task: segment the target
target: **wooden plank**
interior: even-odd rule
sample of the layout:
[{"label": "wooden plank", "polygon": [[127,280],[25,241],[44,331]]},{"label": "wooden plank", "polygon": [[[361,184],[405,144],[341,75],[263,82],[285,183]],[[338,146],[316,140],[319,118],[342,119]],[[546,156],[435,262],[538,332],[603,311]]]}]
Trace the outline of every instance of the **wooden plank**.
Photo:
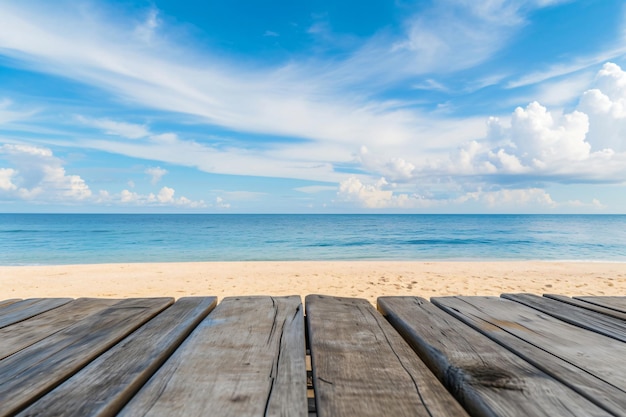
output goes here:
[{"label": "wooden plank", "polygon": [[414,297],[382,297],[378,299],[378,309],[410,344],[422,359],[473,417],[500,416],[504,417],[555,416],[564,415],[586,417],[591,416],[611,416],[607,412],[498,344],[422,298]]},{"label": "wooden plank", "polygon": [[217,304],[216,297],[195,297],[181,299],[92,362],[68,380],[22,412],[18,416],[35,416],[46,415],[83,417],[88,416],[114,416],[145,383],[167,359],[199,323]]},{"label": "wooden plank", "polygon": [[35,316],[42,313],[59,307],[71,301],[71,298],[37,298],[24,300],[14,303],[4,308],[0,312],[0,328],[8,326]]},{"label": "wooden plank", "polygon": [[466,416],[465,411],[388,322],[365,299],[331,297],[318,295],[310,295],[305,298],[312,363],[317,415],[322,417],[361,416]]},{"label": "wooden plank", "polygon": [[60,331],[76,323],[87,316],[102,310],[120,301],[112,299],[90,299],[84,298],[70,302],[55,309],[47,311],[31,318],[0,329],[0,359],[3,359]]},{"label": "wooden plank", "polygon": [[612,317],[622,320],[626,320],[626,313],[624,313],[608,308],[597,305],[573,298],[565,296],[554,294],[543,294],[544,297],[556,300],[565,303],[588,310],[597,312]]},{"label": "wooden plank", "polygon": [[502,297],[510,300],[515,301],[571,324],[621,341],[626,343],[626,321],[607,316],[603,314],[583,309],[551,299],[530,294],[501,294]]},{"label": "wooden plank", "polygon": [[614,310],[619,312],[626,313],[626,297],[620,296],[580,296],[574,298],[593,304]]},{"label": "wooden plank", "polygon": [[11,415],[19,411],[60,384],[87,364],[172,303],[172,298],[156,298],[154,299],[127,299],[88,317],[73,325],[0,361],[0,416]]},{"label": "wooden plank", "polygon": [[22,299],[8,299],[0,301],[0,317],[2,314],[2,308],[6,307],[19,301],[22,301]]},{"label": "wooden plank", "polygon": [[496,297],[441,297],[430,300],[443,309],[509,349],[554,378],[573,389],[597,405],[617,416],[626,416],[626,370],[623,358],[626,354],[626,344],[596,333],[582,329],[515,302]]},{"label": "wooden plank", "polygon": [[299,296],[281,297],[230,297],[223,300],[194,331],[161,368],[121,411],[119,416],[170,416],[174,415],[195,416],[213,415],[218,416],[307,416],[304,325],[301,300]]}]

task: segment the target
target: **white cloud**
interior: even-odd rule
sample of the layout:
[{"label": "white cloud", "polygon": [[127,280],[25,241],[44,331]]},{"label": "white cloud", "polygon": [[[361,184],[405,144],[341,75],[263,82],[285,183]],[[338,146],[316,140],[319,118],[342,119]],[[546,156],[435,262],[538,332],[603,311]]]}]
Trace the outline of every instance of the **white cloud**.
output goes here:
[{"label": "white cloud", "polygon": [[[80,176],[67,174],[62,160],[54,156],[50,149],[30,145],[14,144],[5,144],[0,147],[0,157],[4,157],[12,167],[8,168],[0,167],[0,198],[14,198],[42,203],[54,203],[69,204],[78,202],[100,204],[130,204],[138,206],[168,206],[180,208],[203,208],[208,206],[201,200],[192,200],[184,196],[176,197],[174,188],[162,187],[156,195],[152,193],[142,194],[125,190],[118,194],[112,194],[106,190],[100,190],[97,195],[93,195],[87,184]],[[157,167],[150,171],[151,175],[159,177],[168,172]]]},{"label": "white cloud", "polygon": [[12,178],[16,173],[15,169],[5,168],[0,168],[0,191],[13,191],[17,189],[16,185],[12,183]]},{"label": "white cloud", "polygon": [[467,210],[468,204],[496,211],[507,212],[518,212],[522,211],[541,212],[572,208],[585,208],[595,210],[601,210],[606,207],[597,199],[593,199],[588,203],[577,200],[556,202],[546,190],[539,188],[533,188],[486,190],[479,189],[462,193],[458,195],[439,198],[427,197],[387,189],[389,185],[384,179],[371,183],[364,183],[352,176],[340,184],[338,195],[339,201],[353,204],[359,207],[371,209],[398,209],[402,210],[429,209],[435,208],[455,211],[460,210]]},{"label": "white cloud", "polygon": [[137,139],[146,137],[150,135],[150,132],[146,126],[142,125],[115,121],[107,119],[94,119],[78,116],[78,120],[87,125],[101,129],[107,134],[112,135],[119,136],[131,139]]},{"label": "white cloud", "polygon": [[[402,185],[404,193],[397,193],[387,182],[370,182],[365,175],[358,179],[343,180],[340,184],[340,197],[345,201],[357,202],[366,207],[422,207],[426,204],[451,204],[455,202],[477,202],[490,207],[503,206],[508,203],[529,206],[533,204],[548,208],[577,206],[576,201],[555,203],[543,189],[550,184],[623,183],[626,173],[626,73],[614,64],[606,64],[598,74],[595,88],[584,93],[578,109],[567,113],[552,111],[535,101],[524,108],[517,107],[509,119],[490,118],[487,122],[487,130],[482,140],[472,140],[446,155],[437,158],[421,159],[414,154],[406,153],[401,156],[383,155],[363,146],[354,159],[373,181],[381,176]],[[598,208],[600,204],[580,203],[580,207]],[[433,196],[426,199],[422,195]]]},{"label": "white cloud", "polygon": [[626,46],[619,46],[614,48],[598,52],[597,54],[585,57],[578,57],[571,62],[554,64],[544,70],[526,74],[517,80],[508,83],[507,88],[517,88],[540,83],[557,78],[574,74],[580,71],[586,70],[612,59],[622,56],[626,53]]},{"label": "white cloud", "polygon": [[223,198],[218,196],[215,201],[215,205],[217,208],[226,209],[230,208],[231,206],[229,203],[225,202]]},{"label": "white cloud", "polygon": [[[152,9],[139,27],[134,20],[120,19],[114,23],[105,23],[100,13],[84,4],[78,17],[74,8],[29,7],[18,3],[0,5],[5,24],[0,29],[0,45],[6,53],[37,70],[54,73],[106,89],[119,98],[153,108],[200,116],[205,122],[244,132],[289,136],[310,139],[321,145],[341,143],[352,146],[384,144],[390,146],[420,146],[425,141],[415,141],[415,133],[434,125],[432,117],[418,110],[391,106],[363,93],[368,90],[375,94],[380,83],[397,82],[429,71],[448,72],[471,66],[483,61],[504,45],[508,36],[521,27],[526,12],[544,4],[523,5],[520,1],[492,2],[473,2],[462,0],[446,0],[409,17],[405,25],[406,31],[399,39],[380,33],[353,50],[344,61],[322,62],[315,58],[278,67],[249,71],[215,56],[199,58],[197,52],[168,41],[166,29],[158,18],[158,10]],[[98,127],[112,134],[130,138],[141,138],[149,134],[145,126],[104,120],[91,120]],[[442,120],[438,127],[444,133],[446,121]],[[355,83],[367,88],[353,89]],[[467,132],[461,139],[470,139]]]},{"label": "white cloud", "polygon": [[523,207],[529,207],[556,208],[558,205],[545,190],[537,188],[530,188],[528,189],[507,189],[495,191],[482,191],[470,192],[459,198],[457,202],[461,203],[471,200],[482,202],[491,208],[506,208],[519,209]]},{"label": "white cloud", "polygon": [[376,209],[399,208],[421,208],[435,206],[437,202],[425,199],[415,194],[398,193],[394,193],[391,186],[383,177],[374,183],[368,184],[362,182],[357,177],[351,177],[339,183],[339,190],[337,194],[340,201],[353,203],[365,208]]},{"label": "white cloud", "polygon": [[590,116],[590,127],[588,138],[594,150],[610,149],[617,152],[626,152],[626,73],[618,65],[611,63],[606,63],[597,75],[594,88],[584,93],[579,104],[579,109]]},{"label": "white cloud", "polygon": [[294,190],[300,192],[308,194],[312,194],[329,191],[336,191],[336,187],[334,186],[333,186],[311,185],[313,186],[306,186],[294,188]]},{"label": "white cloud", "polygon": [[[177,198],[175,195],[176,191],[172,188],[165,186],[163,186],[156,195],[154,193],[142,194],[136,192],[132,192],[128,190],[123,190],[118,197],[118,201],[123,204],[146,207],[154,207],[158,206],[163,207],[189,208],[194,209],[208,207],[206,203],[202,200],[195,201],[183,196]],[[115,201],[116,197],[112,197],[109,199]]]},{"label": "white cloud", "polygon": [[518,107],[512,114],[509,124],[496,119],[490,119],[489,126],[488,140],[479,142],[470,142],[451,155],[450,160],[439,163],[440,175],[475,175],[488,182],[510,181],[516,176],[520,182],[528,179],[567,183],[578,183],[597,182],[612,183],[626,175],[626,153],[620,153],[608,148],[600,149],[591,142],[595,139],[588,134],[598,120],[579,110],[564,114],[549,112],[547,108],[534,101],[525,108]]},{"label": "white cloud", "polygon": [[456,70],[473,66],[485,60],[504,45],[507,40],[524,21],[520,10],[520,2],[512,1],[481,2],[458,0],[439,1],[432,8],[411,19],[406,41],[396,43],[394,51],[406,50],[415,55],[411,61],[414,70],[423,72]]},{"label": "white cloud", "polygon": [[142,41],[146,43],[150,43],[153,39],[155,35],[156,30],[159,26],[161,22],[158,17],[159,11],[153,8],[149,10],[148,14],[145,21],[138,25],[134,30],[135,35]]},{"label": "white cloud", "polygon": [[175,202],[174,198],[175,190],[171,188],[167,187],[163,187],[160,191],[157,196],[157,200],[162,203],[171,203]]},{"label": "white cloud", "polygon": [[29,200],[36,198],[42,201],[69,202],[84,201],[92,195],[91,191],[85,182],[80,176],[67,174],[61,160],[55,157],[50,149],[30,145],[12,144],[5,144],[0,147],[0,156],[4,155],[4,157],[14,168],[3,168],[3,178],[1,182],[5,185],[0,188],[4,195]]},{"label": "white cloud", "polygon": [[168,173],[168,171],[159,167],[153,167],[145,170],[145,173],[151,176],[151,183],[154,185],[158,183],[162,178],[162,177]]},{"label": "white cloud", "polygon": [[588,88],[593,78],[593,73],[587,72],[568,77],[562,80],[542,83],[533,94],[534,100],[548,106],[562,106],[580,98],[582,92]]},{"label": "white cloud", "polygon": [[8,123],[25,119],[37,113],[33,110],[26,111],[24,110],[14,110],[12,101],[6,98],[0,100],[0,125]]}]

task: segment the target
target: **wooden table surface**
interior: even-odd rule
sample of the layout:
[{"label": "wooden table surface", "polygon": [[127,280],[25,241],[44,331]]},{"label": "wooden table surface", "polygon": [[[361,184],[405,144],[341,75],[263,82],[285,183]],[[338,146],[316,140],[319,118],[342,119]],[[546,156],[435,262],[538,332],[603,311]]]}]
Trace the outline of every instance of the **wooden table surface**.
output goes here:
[{"label": "wooden table surface", "polygon": [[112,299],[56,298],[0,301],[0,416],[338,416],[626,416],[626,297],[566,297],[558,295],[504,294],[500,297],[379,297],[377,309],[363,299],[319,295],[279,297],[231,297],[218,301],[216,297]]}]

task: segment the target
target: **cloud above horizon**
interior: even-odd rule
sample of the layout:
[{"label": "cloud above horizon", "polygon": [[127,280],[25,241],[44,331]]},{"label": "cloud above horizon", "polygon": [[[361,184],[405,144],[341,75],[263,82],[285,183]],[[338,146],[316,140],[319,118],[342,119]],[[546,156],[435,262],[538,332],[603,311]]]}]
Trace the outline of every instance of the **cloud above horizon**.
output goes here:
[{"label": "cloud above horizon", "polygon": [[[231,208],[222,197],[200,192],[193,198],[179,197],[171,186],[148,190],[164,178],[181,181],[174,171],[191,168],[205,174],[237,176],[240,183],[231,189],[246,189],[245,178],[292,180],[291,201],[302,201],[303,189],[321,208],[336,202],[339,208],[435,210],[472,204],[489,209],[516,204],[537,204],[550,211],[564,206],[605,207],[595,194],[555,201],[549,188],[582,185],[622,186],[626,181],[626,74],[620,66],[626,47],[626,24],[613,28],[612,43],[604,40],[577,53],[567,49],[558,60],[545,61],[529,45],[524,66],[510,64],[510,50],[538,30],[535,15],[578,6],[569,1],[509,0],[485,3],[455,0],[400,5],[387,23],[370,28],[368,36],[337,30],[359,22],[339,22],[333,13],[312,13],[304,20],[280,28],[269,26],[259,30],[254,42],[272,52],[264,55],[237,51],[234,43],[202,42],[199,30],[220,39],[211,27],[182,26],[167,3],[131,8],[105,1],[80,1],[80,7],[64,8],[33,0],[0,4],[0,57],[15,77],[49,77],[60,82],[45,101],[17,90],[0,91],[0,200],[47,201],[99,204],[167,205],[192,208]],[[100,154],[102,162],[114,156],[143,161],[137,170],[150,180],[143,190],[91,191],[96,187],[68,167],[75,163],[54,155],[72,153]]]}]

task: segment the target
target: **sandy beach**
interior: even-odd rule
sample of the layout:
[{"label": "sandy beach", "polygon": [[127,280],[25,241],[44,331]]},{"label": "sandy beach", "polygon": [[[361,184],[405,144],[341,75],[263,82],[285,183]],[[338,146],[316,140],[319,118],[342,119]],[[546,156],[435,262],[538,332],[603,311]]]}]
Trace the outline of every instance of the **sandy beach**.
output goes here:
[{"label": "sandy beach", "polygon": [[626,263],[564,262],[523,261],[517,262],[380,262],[376,261],[350,262],[318,262],[235,262],[112,264],[43,266],[0,266],[0,299],[42,297],[104,297],[108,298],[166,296],[178,298],[186,296],[214,295],[220,298],[236,295],[261,295],[322,294],[365,298],[374,303],[379,295],[412,295],[424,297],[451,295],[497,295],[508,292],[525,292],[537,294],[554,293],[566,295],[626,295]]}]

